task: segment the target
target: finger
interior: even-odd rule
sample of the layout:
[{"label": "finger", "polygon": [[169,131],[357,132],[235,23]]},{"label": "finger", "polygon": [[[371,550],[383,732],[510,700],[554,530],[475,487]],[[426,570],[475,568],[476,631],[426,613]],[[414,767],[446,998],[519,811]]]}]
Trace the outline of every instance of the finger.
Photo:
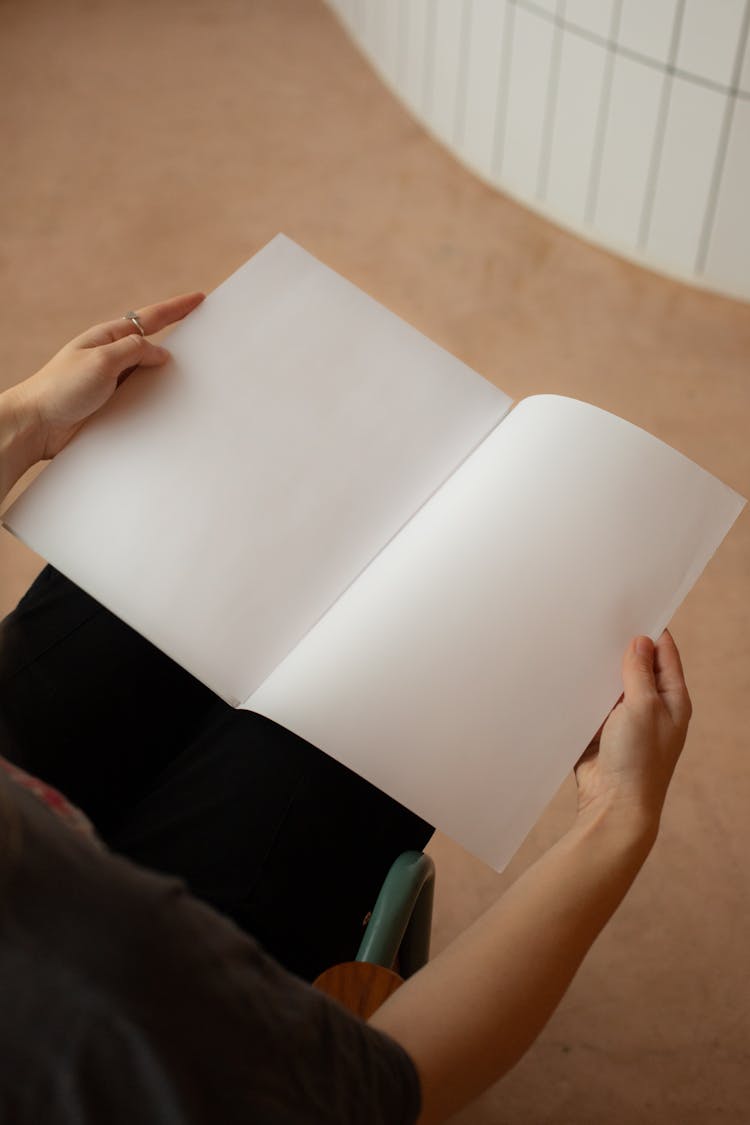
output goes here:
[{"label": "finger", "polygon": [[654,644],[648,636],[639,636],[632,640],[625,653],[622,664],[622,671],[625,701],[635,703],[656,696],[656,687],[654,669]]},{"label": "finger", "polygon": [[135,364],[124,369],[117,378],[116,385],[119,388],[130,376],[133,372],[137,370],[139,365]]},{"label": "finger", "polygon": [[129,378],[129,376],[141,366],[157,366],[163,364],[170,357],[170,353],[166,349],[154,347],[155,356],[150,352],[140,361],[126,367],[117,377],[116,387],[118,387]]},{"label": "finger", "polygon": [[195,309],[206,297],[202,292],[195,292],[174,297],[136,310],[136,314],[147,335],[152,334],[182,319]]},{"label": "finger", "polygon": [[138,334],[131,334],[120,339],[97,348],[96,355],[101,374],[105,377],[115,378],[122,374],[126,368],[138,366],[157,366],[165,363],[169,356],[169,351],[154,344]]},{"label": "finger", "polygon": [[656,644],[654,663],[656,688],[675,719],[682,721],[688,721],[692,709],[680,656],[676,645],[669,631],[665,630]]},{"label": "finger", "polygon": [[579,767],[596,758],[599,751],[599,737],[591,741],[574,765],[574,771],[577,771]]},{"label": "finger", "polygon": [[594,751],[598,751],[599,746],[602,734],[610,718],[623,701],[624,697],[622,693],[603,721],[590,741],[584,754],[584,757],[592,747]]},{"label": "finger", "polygon": [[[196,292],[179,296],[136,310],[136,314],[147,335],[154,333],[182,319],[197,307],[205,298],[204,293]],[[96,325],[79,335],[71,342],[73,346],[81,348],[100,346],[114,342],[129,334],[139,334],[136,325],[124,316]]]}]

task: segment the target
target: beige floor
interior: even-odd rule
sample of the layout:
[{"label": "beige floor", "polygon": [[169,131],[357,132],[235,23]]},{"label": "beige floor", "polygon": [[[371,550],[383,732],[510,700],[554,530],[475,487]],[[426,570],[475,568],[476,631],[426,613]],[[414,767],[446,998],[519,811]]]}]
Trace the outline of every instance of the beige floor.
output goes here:
[{"label": "beige floor", "polygon": [[[551,390],[587,399],[646,427],[745,493],[750,493],[750,308],[653,276],[576,240],[481,185],[426,136],[378,83],[319,0],[65,0],[7,0],[2,6],[0,97],[2,138],[0,296],[3,313],[0,386],[21,378],[87,325],[174,292],[212,287],[281,229],[515,396]],[[750,684],[748,588],[750,517],[743,517],[674,621],[694,697],[695,717],[655,852],[623,907],[597,944],[551,1024],[516,1070],[461,1119],[507,1125],[739,1125],[750,1120],[750,757]],[[573,793],[569,785],[557,797],[508,872],[499,878],[443,840],[435,842],[439,882],[434,945],[440,947],[482,909],[570,820]],[[10,607],[41,563],[2,532],[0,608]]]}]

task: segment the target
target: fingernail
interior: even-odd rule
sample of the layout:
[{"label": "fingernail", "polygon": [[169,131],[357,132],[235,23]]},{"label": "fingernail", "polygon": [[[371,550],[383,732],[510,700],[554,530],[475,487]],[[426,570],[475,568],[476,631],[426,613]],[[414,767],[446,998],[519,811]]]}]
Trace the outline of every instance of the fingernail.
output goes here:
[{"label": "fingernail", "polygon": [[653,651],[653,643],[649,637],[641,636],[636,639],[636,653],[641,656],[651,657]]}]

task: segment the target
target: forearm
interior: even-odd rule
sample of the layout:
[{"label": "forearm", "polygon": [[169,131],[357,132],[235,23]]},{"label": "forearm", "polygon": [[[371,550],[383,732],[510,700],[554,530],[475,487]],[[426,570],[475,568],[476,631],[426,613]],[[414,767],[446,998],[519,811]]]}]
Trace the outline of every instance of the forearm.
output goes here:
[{"label": "forearm", "polygon": [[4,498],[16,482],[40,458],[38,427],[27,404],[17,388],[12,388],[0,394],[0,502]]},{"label": "forearm", "polygon": [[623,898],[648,853],[653,837],[648,831],[636,830],[602,816],[579,823],[527,871],[485,915],[398,991],[375,1014],[371,1022],[400,1042],[414,1059],[422,1081],[424,1121],[440,1121],[478,1095],[513,1066],[537,1036],[559,1002],[591,944]]}]

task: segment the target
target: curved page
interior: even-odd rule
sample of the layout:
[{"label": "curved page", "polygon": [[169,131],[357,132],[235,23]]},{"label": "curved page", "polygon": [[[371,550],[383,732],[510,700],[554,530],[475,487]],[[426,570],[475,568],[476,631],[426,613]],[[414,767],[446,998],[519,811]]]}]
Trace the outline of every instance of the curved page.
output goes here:
[{"label": "curved page", "polygon": [[633,634],[658,636],[741,510],[743,499],[682,455],[636,427],[592,406],[553,395],[524,399],[405,528],[245,705],[288,727],[350,767],[498,869],[508,861],[619,695],[621,655]]}]

